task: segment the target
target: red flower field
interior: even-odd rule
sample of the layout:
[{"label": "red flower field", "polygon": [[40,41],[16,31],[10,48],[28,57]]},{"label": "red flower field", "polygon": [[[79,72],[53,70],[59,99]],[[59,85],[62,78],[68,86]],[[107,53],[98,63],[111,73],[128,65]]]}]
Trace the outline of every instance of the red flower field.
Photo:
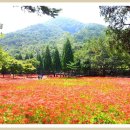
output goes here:
[{"label": "red flower field", "polygon": [[129,124],[130,122],[130,79],[128,78],[99,77],[93,77],[71,78],[43,78],[41,81],[36,78],[20,78],[14,79],[9,77],[3,78],[1,76],[0,81],[0,123],[3,124]]}]

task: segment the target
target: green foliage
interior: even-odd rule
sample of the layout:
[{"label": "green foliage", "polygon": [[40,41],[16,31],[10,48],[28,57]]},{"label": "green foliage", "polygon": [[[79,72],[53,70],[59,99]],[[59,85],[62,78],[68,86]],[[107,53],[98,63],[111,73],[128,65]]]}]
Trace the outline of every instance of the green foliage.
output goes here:
[{"label": "green foliage", "polygon": [[2,32],[0,35],[0,38],[4,38],[5,36]]},{"label": "green foliage", "polygon": [[[12,55],[15,56],[18,52],[22,54],[23,57],[25,57],[26,53],[30,54],[31,52],[36,53],[43,50],[39,48],[45,48],[48,44],[50,47],[56,45],[59,51],[60,54],[62,49],[62,44],[66,41],[66,37],[69,38],[70,41],[73,45],[73,43],[76,45],[82,44],[84,41],[89,40],[93,37],[97,37],[102,34],[105,27],[101,25],[95,24],[84,24],[75,20],[67,18],[57,17],[59,18],[52,19],[49,21],[43,24],[41,24],[33,25],[22,30],[17,31],[12,33],[8,33],[4,38],[0,39],[0,45]],[[81,33],[84,31],[86,33]],[[78,37],[81,36],[82,38]]]},{"label": "green foliage", "polygon": [[100,36],[105,34],[104,31],[105,33],[105,29],[103,25],[95,24],[89,24],[80,30],[74,35],[76,42],[81,42],[79,43],[85,42],[91,39],[100,37]]},{"label": "green foliage", "polygon": [[94,124],[116,124],[116,121],[113,119],[107,114],[103,112],[100,113],[96,115],[91,119],[91,123]]},{"label": "green foliage", "polygon": [[21,54],[21,53],[17,54],[15,57],[15,59],[20,60],[24,59],[23,58]]},{"label": "green foliage", "polygon": [[61,70],[61,62],[59,52],[57,48],[56,47],[53,55],[53,71],[58,72],[62,71]]},{"label": "green foliage", "polygon": [[36,68],[30,63],[27,63],[23,64],[23,72],[26,74],[34,74],[36,72]]},{"label": "green foliage", "polygon": [[1,56],[0,62],[0,66],[1,64],[0,69],[1,67],[0,71],[3,75],[4,78],[4,74],[10,73],[13,74],[13,78],[15,74],[20,74],[27,73],[25,74],[30,73],[35,73],[36,67],[38,63],[35,59],[29,59],[24,61],[19,59],[20,60],[17,60],[8,55],[8,53],[7,53],[3,50],[2,49],[1,47],[0,50],[0,58]]},{"label": "green foliage", "polygon": [[34,58],[33,54],[31,53],[29,57],[30,57],[30,59]]},{"label": "green foliage", "polygon": [[103,15],[105,22],[108,22],[110,26],[111,27],[117,29],[121,29],[125,27],[126,25],[130,25],[130,23],[127,23],[128,17],[129,19],[130,6],[100,6],[100,13],[102,17]]},{"label": "green foliage", "polygon": [[63,70],[66,71],[67,69],[67,64],[70,64],[68,63],[73,62],[73,54],[71,46],[69,39],[68,38],[65,44],[64,43],[63,49],[62,60]]},{"label": "green foliage", "polygon": [[7,66],[3,64],[1,70],[2,75],[3,73],[3,78],[4,76],[8,71],[7,67],[5,67]]},{"label": "green foliage", "polygon": [[109,42],[109,38],[105,37],[105,38],[94,39],[90,41],[87,42],[83,47],[83,48],[78,51],[77,50],[74,54],[74,56],[76,59],[80,59],[81,67],[81,71],[86,74],[89,75],[103,75],[101,76],[110,75],[115,75],[122,74],[122,75],[126,73],[127,70],[127,74],[128,73],[130,61],[130,57],[129,53],[124,50],[123,49],[121,46],[115,46],[111,47],[111,45]]},{"label": "green foliage", "polygon": [[39,64],[39,62],[36,58],[33,58],[25,60],[26,63],[31,63],[36,69]]},{"label": "green foliage", "polygon": [[44,58],[44,69],[46,73],[50,73],[52,70],[52,60],[49,48],[47,45]]},{"label": "green foliage", "polygon": [[105,20],[105,21],[109,23],[109,27],[108,31],[110,35],[114,36],[114,40],[113,38],[111,39],[116,41],[111,44],[119,44],[119,47],[122,43],[123,48],[129,52],[130,52],[130,41],[129,34],[130,36],[130,31],[129,27],[130,23],[128,23],[129,21],[128,22],[130,10],[130,6],[100,6],[100,12],[101,16],[103,16]]},{"label": "green foliage", "polygon": [[0,67],[4,64],[10,59],[11,59],[11,58],[7,52],[5,52],[0,46]]},{"label": "green foliage", "polygon": [[130,37],[129,39],[130,29],[129,28],[122,30],[120,30],[108,28],[106,32],[107,32],[107,36],[110,44],[112,46],[110,47],[115,47],[119,49],[120,49],[121,46],[122,48],[123,49],[128,52],[130,52]]},{"label": "green foliage", "polygon": [[25,56],[25,60],[28,59],[30,59],[29,54],[26,54]]},{"label": "green foliage", "polygon": [[42,74],[44,70],[44,63],[43,59],[40,54],[37,54],[37,60],[39,63],[38,65],[37,63],[36,69],[37,67],[37,72],[38,74]]},{"label": "green foliage", "polygon": [[63,31],[68,32],[72,34],[76,33],[77,32],[83,28],[83,27],[87,25],[80,22],[72,19],[70,18],[58,17],[55,19],[51,20],[47,22],[47,25],[52,26],[56,25],[56,26],[61,28]]},{"label": "green foliage", "polygon": [[54,16],[58,16],[58,14],[61,10],[62,9],[50,8],[46,6],[22,6],[21,8],[22,10],[26,10],[30,13],[37,13],[39,15],[45,15],[45,14],[54,18],[56,17]]},{"label": "green foliage", "polygon": [[70,70],[74,71],[78,71],[79,68],[80,70],[80,62],[71,62],[67,64],[67,69]]},{"label": "green foliage", "polygon": [[22,66],[23,67],[21,63],[16,60],[12,60],[12,61],[9,65],[10,71],[13,75],[16,74],[22,73],[22,68],[23,70]]},{"label": "green foliage", "polygon": [[[8,34],[6,38],[1,40],[3,40],[2,44],[6,45],[7,44],[12,47],[12,49],[8,48],[12,54],[15,58],[12,57],[0,47],[0,68],[3,75],[7,73],[17,74],[21,74],[23,73],[27,74],[34,73],[41,74],[46,73],[44,74],[49,74],[53,72],[65,72],[71,75],[72,74],[77,75],[81,74],[86,75],[94,75],[92,76],[98,75],[102,76],[111,75],[111,76],[116,75],[129,75],[130,69],[130,62],[129,45],[130,41],[129,36],[129,29],[119,30],[118,29],[114,30],[107,27],[106,34],[105,35],[103,26],[95,24],[91,24],[88,26],[85,25],[72,20],[68,20],[68,23],[62,22],[67,19],[57,19],[52,22],[51,21],[44,25],[40,25],[32,26],[24,30],[13,33]],[[66,25],[70,25],[70,23],[74,25],[68,26]],[[15,48],[18,47],[18,49]]]}]

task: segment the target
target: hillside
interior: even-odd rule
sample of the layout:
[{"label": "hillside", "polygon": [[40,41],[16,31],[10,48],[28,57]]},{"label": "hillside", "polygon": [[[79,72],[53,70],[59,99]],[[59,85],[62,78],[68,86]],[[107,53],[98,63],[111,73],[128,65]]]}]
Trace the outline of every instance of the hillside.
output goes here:
[{"label": "hillside", "polygon": [[58,17],[58,18],[51,20],[46,23],[46,25],[50,26],[54,26],[55,25],[61,28],[63,31],[68,32],[72,34],[76,33],[77,32],[82,29],[82,28],[86,26],[86,25],[78,21],[68,18]]},{"label": "hillside", "polygon": [[96,38],[100,36],[101,34],[102,36],[104,32],[104,28],[105,29],[103,25],[92,23],[91,24],[87,24],[86,26],[76,33],[75,34],[74,36],[77,42],[84,42],[93,38]]},{"label": "hillside", "polygon": [[4,49],[9,51],[11,53],[16,53],[20,51],[31,50],[29,49],[33,50],[40,48],[46,44],[56,44],[62,38],[66,38],[65,35],[66,33],[73,37],[75,42],[79,42],[82,43],[94,37],[99,37],[103,32],[105,28],[103,25],[95,24],[85,24],[75,20],[69,18],[65,18],[59,17],[42,24],[39,24],[30,26],[24,29],[11,33],[6,34],[5,37],[6,38],[0,39],[0,45],[2,45]]}]

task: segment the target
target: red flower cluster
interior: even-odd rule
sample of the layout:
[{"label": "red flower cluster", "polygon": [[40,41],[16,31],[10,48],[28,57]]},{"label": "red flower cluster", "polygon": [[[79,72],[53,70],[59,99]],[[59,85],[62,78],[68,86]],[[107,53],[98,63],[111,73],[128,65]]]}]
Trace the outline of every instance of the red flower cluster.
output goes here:
[{"label": "red flower cluster", "polygon": [[1,78],[0,81],[0,123],[3,124],[35,124],[130,124],[130,85],[129,78],[123,78],[101,77],[83,77],[81,78],[46,78],[42,80],[33,79],[25,78],[20,79]]}]

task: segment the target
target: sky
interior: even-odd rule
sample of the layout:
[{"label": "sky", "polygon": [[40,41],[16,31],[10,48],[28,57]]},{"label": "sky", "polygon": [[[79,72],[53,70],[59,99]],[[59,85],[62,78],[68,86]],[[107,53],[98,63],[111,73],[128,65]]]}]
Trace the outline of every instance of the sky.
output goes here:
[{"label": "sky", "polygon": [[[7,33],[16,31],[27,27],[31,25],[34,25],[39,23],[43,23],[51,19],[54,19],[51,17],[46,15],[40,16],[39,16],[36,14],[25,12],[21,10],[20,6],[24,5],[22,4],[17,3],[11,4],[13,3],[9,4],[10,3],[1,5],[0,3],[0,23],[4,24],[3,25],[3,29],[0,29],[0,32]],[[80,3],[79,3],[80,2],[76,3],[38,3],[28,4],[33,6],[39,5],[43,5],[47,6],[51,8],[61,8],[62,10],[59,14],[58,16],[66,17],[74,19],[84,23],[97,23],[101,24],[106,25],[106,24],[103,19],[103,17],[100,17],[99,8],[99,4]],[[28,5],[27,4],[23,4],[26,5]]]}]

